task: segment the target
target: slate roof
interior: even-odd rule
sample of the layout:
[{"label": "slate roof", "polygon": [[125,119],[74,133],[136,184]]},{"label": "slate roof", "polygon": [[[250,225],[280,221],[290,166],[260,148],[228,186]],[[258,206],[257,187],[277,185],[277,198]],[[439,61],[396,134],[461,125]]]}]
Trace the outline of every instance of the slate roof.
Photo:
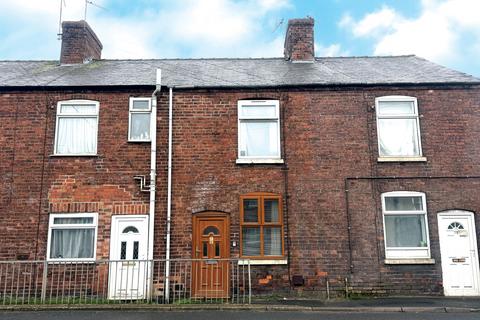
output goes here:
[{"label": "slate roof", "polygon": [[162,69],[162,84],[168,86],[183,87],[266,87],[308,85],[356,85],[411,84],[480,83],[480,79],[436,64],[415,56],[390,56],[388,57],[354,57],[316,58],[315,63],[292,63],[280,58],[248,59],[167,59],[145,60],[98,60],[79,65],[59,65],[57,61],[0,61],[0,87],[46,86],[51,87],[86,86],[124,86],[128,85],[149,86],[155,84],[156,67]]}]

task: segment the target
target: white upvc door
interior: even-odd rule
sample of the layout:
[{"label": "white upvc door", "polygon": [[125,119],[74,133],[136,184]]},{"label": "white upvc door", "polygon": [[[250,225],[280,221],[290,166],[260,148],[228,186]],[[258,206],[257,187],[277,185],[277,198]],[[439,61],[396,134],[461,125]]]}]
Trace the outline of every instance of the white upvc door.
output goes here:
[{"label": "white upvc door", "polygon": [[148,228],[148,216],[144,215],[134,215],[126,216],[113,216],[112,221],[110,251],[109,286],[109,299],[133,300],[146,298],[146,287],[148,276],[149,264],[147,260]]},{"label": "white upvc door", "polygon": [[472,212],[457,210],[450,210],[438,214],[438,221],[442,266],[444,293],[447,296],[471,296],[480,295],[479,265],[474,216]]}]

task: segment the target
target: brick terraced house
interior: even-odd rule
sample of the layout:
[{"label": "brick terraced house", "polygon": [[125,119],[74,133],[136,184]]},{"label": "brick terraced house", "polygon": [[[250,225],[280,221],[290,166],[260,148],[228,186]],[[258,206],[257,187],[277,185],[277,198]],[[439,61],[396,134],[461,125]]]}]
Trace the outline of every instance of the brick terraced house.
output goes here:
[{"label": "brick terraced house", "polygon": [[[238,259],[238,265],[251,264],[253,293],[292,292],[299,291],[323,295],[328,287],[339,294],[346,290],[363,293],[447,295],[480,295],[478,238],[480,238],[480,79],[444,67],[415,56],[365,57],[314,57],[313,19],[290,19],[287,30],[284,57],[259,59],[179,59],[117,60],[101,59],[102,44],[85,21],[64,22],[60,61],[0,61],[0,176],[0,260],[45,260],[49,263],[68,261],[167,259],[201,259],[208,268],[220,258]],[[190,280],[197,296],[228,295],[229,271],[207,283],[199,280],[203,275],[192,271]],[[129,293],[144,294],[141,280],[140,287],[111,292],[111,297]]]}]

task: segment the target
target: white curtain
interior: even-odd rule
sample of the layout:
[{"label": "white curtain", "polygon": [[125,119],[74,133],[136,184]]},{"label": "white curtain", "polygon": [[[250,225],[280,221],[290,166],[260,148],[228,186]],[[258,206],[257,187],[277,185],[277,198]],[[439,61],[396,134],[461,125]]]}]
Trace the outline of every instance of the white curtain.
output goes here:
[{"label": "white curtain", "polygon": [[92,224],[93,222],[93,218],[91,217],[69,217],[71,218],[65,217],[61,217],[63,218],[54,218],[53,224],[54,222],[55,226],[57,224]]},{"label": "white curtain", "polygon": [[414,156],[419,155],[418,131],[417,124],[415,119],[379,119],[378,124],[379,136],[380,154],[384,156]]},{"label": "white curtain", "polygon": [[97,146],[97,118],[89,117],[91,118],[65,118],[61,117],[58,121],[57,138],[57,154],[95,154]]},{"label": "white curtain", "polygon": [[385,209],[388,211],[419,211],[423,210],[423,206],[422,197],[418,196],[406,197],[394,197],[385,197]]},{"label": "white curtain", "polygon": [[255,227],[245,228],[245,226],[242,230],[242,254],[245,256],[259,256],[260,254],[260,229],[259,227]]},{"label": "white curtain", "polygon": [[258,215],[258,200],[252,199],[247,199],[243,200],[243,221],[246,222],[259,222]]},{"label": "white curtain", "polygon": [[427,247],[426,236],[425,215],[385,215],[385,222],[387,247]]},{"label": "white curtain", "polygon": [[53,229],[52,231],[51,237],[50,258],[63,258],[67,259],[72,258],[93,258],[94,246],[94,229]]},{"label": "white curtain", "polygon": [[245,152],[242,156],[273,157],[278,156],[279,152],[278,141],[278,122],[268,121],[270,122],[252,121],[245,121],[241,123],[241,150]]},{"label": "white curtain", "polygon": [[241,111],[241,117],[258,118],[256,119],[263,118],[276,118],[276,107],[273,105],[268,106],[264,105],[260,106],[256,106],[252,105],[253,106],[242,106]]},{"label": "white curtain", "polygon": [[280,256],[282,255],[281,244],[281,228],[279,227],[270,227],[268,228],[266,227],[262,230],[264,230],[264,255],[267,256]]},{"label": "white curtain", "polygon": [[265,200],[264,203],[264,218],[265,222],[270,223],[277,223],[279,222],[278,201],[279,200]]},{"label": "white curtain", "polygon": [[378,106],[379,110],[379,114],[382,115],[410,115],[415,114],[415,112],[414,103],[410,101],[381,101]]},{"label": "white curtain", "polygon": [[150,113],[131,113],[131,119],[130,138],[133,140],[148,140],[150,137]]}]

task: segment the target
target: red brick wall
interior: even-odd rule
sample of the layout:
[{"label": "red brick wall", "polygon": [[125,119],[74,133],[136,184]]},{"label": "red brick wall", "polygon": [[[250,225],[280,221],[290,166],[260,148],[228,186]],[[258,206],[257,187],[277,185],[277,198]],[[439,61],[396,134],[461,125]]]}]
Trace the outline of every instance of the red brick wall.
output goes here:
[{"label": "red brick wall", "polygon": [[103,47],[100,41],[88,24],[84,21],[64,21],[62,24],[62,40],[60,60],[60,64],[79,64],[84,63],[85,60],[97,59],[101,59],[101,52]]},{"label": "red brick wall", "polygon": [[[480,175],[480,110],[480,88],[376,88],[272,90],[174,90],[172,257],[191,257],[191,215],[206,210],[228,212],[231,218],[231,240],[239,241],[239,196],[251,192],[273,192],[284,196],[286,251],[290,257],[288,266],[253,266],[256,291],[289,290],[289,276],[301,275],[306,285],[297,289],[324,292],[327,277],[333,289],[343,290],[345,277],[354,290],[369,292],[440,294],[442,289],[436,213],[446,209],[480,210],[479,179],[353,180],[349,182],[349,212],[351,219],[351,255],[349,248],[345,194],[345,178],[360,176],[453,176]],[[149,143],[127,143],[128,121],[128,96],[150,96],[151,90],[123,91],[17,92],[0,93],[0,110],[2,125],[0,170],[2,177],[0,192],[1,217],[0,232],[7,235],[0,249],[0,257],[11,260],[27,254],[28,258],[43,258],[45,254],[49,212],[96,211],[100,216],[98,257],[108,258],[110,215],[120,213],[147,213],[149,195],[140,191],[132,176],[149,173]],[[380,202],[380,193],[398,190],[426,192],[431,249],[436,265],[392,266],[384,264],[383,226]],[[377,163],[377,149],[374,98],[382,95],[410,95],[418,98],[423,151],[428,160],[424,163]],[[286,165],[237,165],[237,100],[251,98],[280,99],[282,130],[282,150]],[[92,99],[100,102],[98,157],[52,157],[54,138],[56,101],[66,99]],[[164,256],[166,202],[167,98],[164,91],[159,102],[158,127],[158,184],[155,251],[158,259]],[[232,257],[238,256],[238,246],[230,249]],[[478,234],[480,222],[476,213]]]},{"label": "red brick wall", "polygon": [[[0,94],[0,110],[2,117],[2,128],[6,134],[2,136],[1,172],[2,176],[1,189],[1,222],[0,230],[7,236],[0,249],[0,256],[5,259],[15,259],[23,257],[45,259],[49,213],[68,212],[99,212],[99,221],[97,258],[108,258],[109,252],[110,215],[115,214],[148,214],[148,193],[139,192],[138,183],[132,177],[136,175],[150,175],[150,143],[127,143],[129,96],[148,96],[152,93],[148,90],[127,92],[115,91],[98,93],[89,91],[79,92],[13,92]],[[98,144],[98,155],[85,157],[52,156],[53,152],[57,102],[70,99],[86,99],[100,101]],[[160,155],[165,154],[166,132],[165,116],[159,111],[159,137]],[[161,208],[165,194],[160,174],[159,197],[159,208]],[[159,159],[160,170],[166,162]]]},{"label": "red brick wall", "polygon": [[306,18],[304,19],[293,19],[289,20],[287,30],[285,41],[284,55],[287,60],[298,61],[313,61],[315,56],[314,47],[314,20],[311,18]]}]

